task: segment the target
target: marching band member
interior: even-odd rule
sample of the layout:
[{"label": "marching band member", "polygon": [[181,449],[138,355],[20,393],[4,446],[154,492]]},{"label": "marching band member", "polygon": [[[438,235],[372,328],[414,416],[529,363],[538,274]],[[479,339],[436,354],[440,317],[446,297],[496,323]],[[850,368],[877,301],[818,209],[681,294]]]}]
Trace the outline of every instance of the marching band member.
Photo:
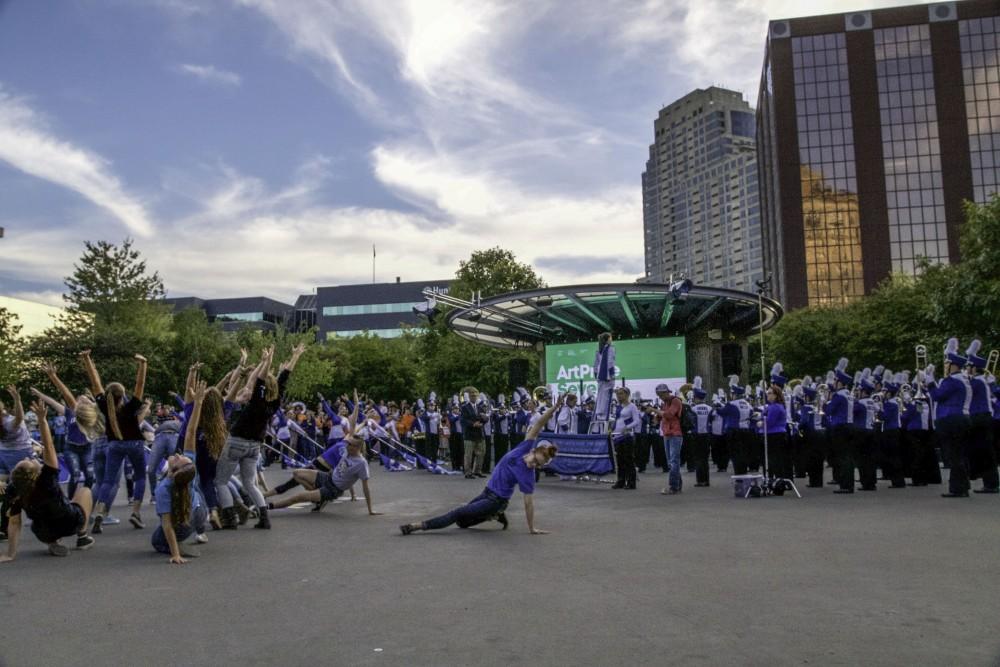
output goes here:
[{"label": "marching band member", "polygon": [[566,394],[565,404],[559,410],[556,417],[558,433],[563,434],[578,434],[578,429],[577,396],[574,390],[570,389]]},{"label": "marching band member", "polygon": [[596,411],[595,418],[600,421],[607,421],[610,413],[611,401],[616,373],[615,360],[615,349],[612,343],[612,333],[604,332],[598,337],[598,347],[593,366],[593,373],[598,382]]},{"label": "marching band member", "polygon": [[892,376],[891,372],[885,372],[882,377],[882,388],[886,397],[883,401],[879,413],[882,427],[882,431],[878,434],[880,455],[882,462],[883,477],[890,480],[890,488],[902,488],[906,487],[904,460],[900,430],[901,403],[897,396],[903,378],[902,373]]},{"label": "marching band member", "polygon": [[[617,463],[617,481],[611,488],[635,490],[637,484],[634,434],[641,426],[642,419],[638,409],[631,401],[631,391],[623,386],[616,389],[615,394],[619,404],[612,434],[612,441],[615,448]],[[548,414],[552,414],[551,409]]]},{"label": "marching band member", "polygon": [[867,368],[855,375],[855,384],[861,397],[854,401],[853,410],[853,419],[855,430],[855,442],[854,449],[855,461],[859,472],[861,491],[877,491],[877,475],[875,453],[875,420],[877,409],[872,397],[875,387],[871,378],[871,370]]},{"label": "marching band member", "polygon": [[854,400],[851,392],[855,379],[845,371],[849,362],[847,358],[840,358],[834,372],[834,393],[827,403],[825,409],[828,420],[833,454],[837,461],[835,476],[839,487],[833,493],[846,494],[854,494],[854,430],[853,426]]},{"label": "marching band member", "polygon": [[900,421],[904,443],[904,454],[907,459],[903,466],[909,468],[912,486],[926,486],[931,483],[940,484],[942,480],[939,460],[931,436],[931,413],[929,404],[923,394],[923,389],[926,384],[925,371],[919,370],[914,378],[918,393],[908,392],[903,396],[903,410]]},{"label": "marching band member", "polygon": [[943,447],[948,451],[950,463],[949,491],[941,496],[948,498],[968,497],[970,484],[968,478],[967,443],[970,427],[969,408],[972,398],[972,386],[962,370],[969,360],[958,354],[958,339],[950,338],[945,348],[945,376],[939,383],[934,381],[933,372],[928,374],[928,393],[936,403],[935,428]]},{"label": "marching band member", "polygon": [[727,441],[729,453],[732,458],[734,474],[739,475],[746,474],[749,467],[753,435],[750,422],[752,409],[748,401],[744,400],[745,389],[739,385],[739,375],[731,375],[729,387],[732,398],[720,411],[724,419],[724,429],[727,435]]},{"label": "marching band member", "polygon": [[495,420],[496,422],[494,432],[494,455],[493,460],[499,462],[510,448],[511,415],[507,405],[504,394],[499,394],[498,399],[499,407],[496,413]]},{"label": "marching band member", "polygon": [[696,487],[709,487],[709,452],[712,435],[710,421],[715,412],[711,405],[704,403],[707,393],[702,387],[702,379],[699,375],[693,379],[693,404],[690,408],[694,418],[694,431],[691,437],[692,444],[691,451],[691,457],[695,465]]},{"label": "marching band member", "polygon": [[725,405],[725,392],[721,387],[713,398],[713,412],[711,418],[711,453],[712,461],[719,473],[724,473],[728,470],[729,462],[729,455],[724,428],[724,420],[720,412],[721,408]]},{"label": "marching band member", "polygon": [[982,487],[973,491],[977,493],[994,494],[1000,493],[1000,478],[998,474],[996,454],[993,447],[992,428],[992,408],[990,404],[991,390],[984,374],[987,363],[985,358],[978,356],[982,341],[974,339],[967,350],[969,380],[972,391],[972,398],[969,406],[970,418],[969,443],[970,479],[982,478]]},{"label": "marching band member", "polygon": [[795,390],[801,390],[802,399],[799,404],[798,417],[799,432],[803,440],[803,468],[808,479],[808,486],[812,488],[819,488],[823,486],[825,442],[826,434],[821,407],[818,403],[818,392],[811,377],[806,375],[801,383]]}]

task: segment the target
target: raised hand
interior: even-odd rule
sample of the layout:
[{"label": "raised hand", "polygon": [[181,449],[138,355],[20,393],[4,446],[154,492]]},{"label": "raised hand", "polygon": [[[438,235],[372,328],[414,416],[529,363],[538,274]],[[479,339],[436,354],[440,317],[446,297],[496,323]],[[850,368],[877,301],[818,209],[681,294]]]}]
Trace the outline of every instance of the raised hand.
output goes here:
[{"label": "raised hand", "polygon": [[12,385],[7,385],[6,390],[10,395],[15,402],[19,402],[19,395],[16,386]]},{"label": "raised hand", "polygon": [[51,378],[57,374],[55,365],[50,362],[43,362],[41,365],[41,369],[47,376]]},{"label": "raised hand", "polygon": [[45,403],[41,400],[37,400],[32,402],[30,406],[32,410],[36,415],[40,421],[46,418],[47,411],[47,407]]},{"label": "raised hand", "polygon": [[196,402],[201,402],[204,400],[207,390],[207,383],[203,380],[199,380],[196,384],[194,388],[193,399]]},{"label": "raised hand", "polygon": [[148,364],[148,360],[143,355],[139,354],[135,354],[133,358],[140,363],[144,364]]}]

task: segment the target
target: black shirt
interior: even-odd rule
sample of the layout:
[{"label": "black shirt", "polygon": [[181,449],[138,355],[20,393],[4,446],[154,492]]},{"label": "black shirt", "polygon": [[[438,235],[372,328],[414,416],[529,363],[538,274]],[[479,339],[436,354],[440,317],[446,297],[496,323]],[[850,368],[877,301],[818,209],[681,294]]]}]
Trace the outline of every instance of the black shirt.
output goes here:
[{"label": "black shirt", "polygon": [[75,534],[81,521],[79,510],[71,505],[58,484],[59,470],[44,464],[34,487],[25,499],[21,499],[11,502],[9,516],[14,517],[22,511],[32,520],[31,530],[41,541],[49,543],[66,536]]},{"label": "black shirt", "polygon": [[258,378],[249,400],[238,414],[231,430],[231,435],[237,437],[256,442],[262,442],[271,418],[280,407],[284,397],[285,389],[290,372],[286,370],[278,374],[278,396],[275,400],[267,401],[265,397],[266,387],[264,380]]},{"label": "black shirt", "polygon": [[469,403],[464,403],[461,407],[461,415],[462,429],[464,438],[469,439],[478,440],[483,439],[483,430],[482,426],[473,426],[474,422],[482,422],[476,405]]},{"label": "black shirt", "polygon": [[[144,440],[139,424],[138,415],[144,405],[138,398],[134,396],[116,410],[118,427],[121,433],[121,441],[140,441]],[[105,419],[106,427],[106,435],[109,442],[119,440],[114,433],[108,413],[107,394],[101,394],[96,397],[96,401]]]}]

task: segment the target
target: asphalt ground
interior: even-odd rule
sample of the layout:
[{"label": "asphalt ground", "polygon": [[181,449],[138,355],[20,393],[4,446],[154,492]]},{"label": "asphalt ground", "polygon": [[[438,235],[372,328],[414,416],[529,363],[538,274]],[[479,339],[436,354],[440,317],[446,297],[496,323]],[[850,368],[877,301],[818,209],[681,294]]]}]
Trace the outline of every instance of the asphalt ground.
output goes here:
[{"label": "asphalt ground", "polygon": [[[638,491],[613,491],[608,485],[543,479],[536,491],[536,523],[552,535],[527,535],[520,494],[516,494],[508,511],[512,526],[504,533],[497,524],[401,536],[397,525],[439,513],[477,496],[483,482],[416,471],[395,473],[374,470],[371,485],[378,517],[367,517],[364,502],[337,501],[318,515],[301,508],[275,512],[273,530],[212,531],[199,559],[179,567],[149,548],[150,528],[139,531],[124,523],[106,528],[93,549],[54,559],[26,532],[17,562],[0,565],[0,662],[4,665],[722,665],[991,665],[1000,663],[1000,496],[976,496],[966,500],[941,499],[937,487],[891,490],[882,482],[877,492],[838,496],[830,488],[802,490],[804,498],[735,499],[727,477],[715,475],[710,488],[695,488],[687,473],[683,494],[661,496],[664,474],[640,474]],[[266,474],[272,483],[285,479],[277,469]],[[127,508],[117,505],[113,513],[126,519]],[[153,524],[153,509],[146,507],[147,526]]]}]

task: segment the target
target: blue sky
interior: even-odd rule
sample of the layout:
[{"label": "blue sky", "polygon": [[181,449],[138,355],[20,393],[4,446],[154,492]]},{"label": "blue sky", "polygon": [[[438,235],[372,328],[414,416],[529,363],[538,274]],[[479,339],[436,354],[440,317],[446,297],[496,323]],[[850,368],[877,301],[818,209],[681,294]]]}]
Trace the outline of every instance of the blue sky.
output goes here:
[{"label": "blue sky", "polygon": [[550,284],[634,279],[643,272],[640,180],[658,108],[700,86],[725,85],[755,101],[767,19],[907,3],[768,0],[494,2],[490,0],[336,1],[312,0],[0,0],[0,227],[0,294],[55,302],[85,240],[134,238],[153,269],[160,271],[170,294],[215,297],[261,294],[288,301],[316,286],[371,281],[371,245],[376,243],[378,281],[448,278],[474,249],[502,245],[534,265]]}]

